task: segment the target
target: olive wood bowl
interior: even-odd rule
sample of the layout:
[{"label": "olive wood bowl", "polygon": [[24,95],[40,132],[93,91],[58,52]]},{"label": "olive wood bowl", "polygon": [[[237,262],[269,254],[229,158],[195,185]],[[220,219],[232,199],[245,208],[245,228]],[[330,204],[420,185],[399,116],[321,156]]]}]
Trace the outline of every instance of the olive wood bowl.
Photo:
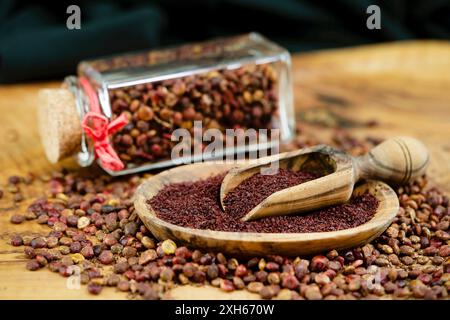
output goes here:
[{"label": "olive wood bowl", "polygon": [[[231,232],[195,229],[175,225],[158,218],[148,201],[160,191],[166,184],[196,181],[226,172],[232,168],[236,167],[236,163],[230,164],[224,163],[206,162],[181,166],[163,172],[151,177],[139,186],[135,195],[134,204],[138,214],[145,225],[158,240],[172,239],[180,245],[184,245],[206,251],[221,252],[241,256],[264,256],[270,254],[275,254],[291,256],[304,255],[327,251],[334,249],[338,250],[365,244],[380,235],[391,224],[399,209],[399,202],[396,194],[387,184],[377,181],[369,180],[356,186],[352,195],[359,195],[367,191],[374,195],[380,202],[376,213],[372,219],[365,223],[354,228],[336,231],[309,233],[265,233]],[[248,164],[248,162],[242,162],[241,165]]]}]

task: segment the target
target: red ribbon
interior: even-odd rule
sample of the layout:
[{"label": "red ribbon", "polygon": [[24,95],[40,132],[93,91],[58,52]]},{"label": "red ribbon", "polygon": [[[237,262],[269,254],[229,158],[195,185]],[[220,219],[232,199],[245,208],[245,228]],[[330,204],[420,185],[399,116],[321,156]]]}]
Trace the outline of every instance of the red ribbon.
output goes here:
[{"label": "red ribbon", "polygon": [[123,114],[110,122],[108,118],[102,115],[97,95],[87,79],[82,76],[79,80],[88,97],[90,105],[90,111],[85,114],[82,121],[82,127],[87,135],[94,141],[94,150],[96,155],[100,160],[103,167],[115,171],[122,170],[124,165],[111,145],[108,137],[113,134],[125,126],[128,122],[128,118]]}]

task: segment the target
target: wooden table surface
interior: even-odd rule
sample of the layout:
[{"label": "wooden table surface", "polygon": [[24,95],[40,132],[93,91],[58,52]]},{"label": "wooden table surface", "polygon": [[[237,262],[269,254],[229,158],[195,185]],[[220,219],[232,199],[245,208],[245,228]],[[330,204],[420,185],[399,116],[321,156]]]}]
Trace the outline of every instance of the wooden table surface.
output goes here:
[{"label": "wooden table surface", "polygon": [[[373,136],[385,138],[397,135],[411,135],[420,139],[429,147],[432,159],[429,170],[431,180],[450,194],[450,42],[416,41],[319,52],[293,56],[293,75],[295,95],[295,105],[298,112],[297,120],[303,122],[306,133],[325,140],[335,133],[333,127],[347,127],[356,136]],[[8,245],[9,238],[13,233],[34,234],[44,233],[48,229],[33,222],[26,222],[20,225],[10,225],[9,218],[12,214],[24,212],[29,202],[25,201],[18,206],[13,205],[9,194],[5,192],[5,196],[0,201],[0,299],[87,299],[91,298],[124,299],[126,294],[116,292],[111,287],[104,290],[100,296],[89,295],[84,287],[79,290],[69,290],[66,286],[66,279],[45,269],[32,273],[25,269],[25,259],[21,249]],[[0,188],[4,188],[8,176],[15,174],[21,175],[31,172],[38,174],[50,171],[54,167],[46,161],[37,133],[35,111],[37,90],[44,87],[57,87],[58,82],[0,86]],[[228,294],[211,287],[205,288],[188,286],[177,288],[167,294],[169,298],[204,298],[229,299],[252,298],[257,297],[244,291]],[[42,195],[43,187],[37,186],[26,191],[26,197]],[[379,125],[368,127],[363,124],[376,119]]]}]

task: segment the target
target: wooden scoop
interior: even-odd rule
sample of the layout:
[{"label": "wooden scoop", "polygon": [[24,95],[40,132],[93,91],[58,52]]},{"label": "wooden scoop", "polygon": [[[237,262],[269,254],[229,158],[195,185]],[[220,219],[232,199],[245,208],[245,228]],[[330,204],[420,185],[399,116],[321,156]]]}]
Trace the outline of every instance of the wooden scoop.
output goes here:
[{"label": "wooden scoop", "polygon": [[297,171],[302,170],[319,173],[324,176],[302,184],[278,191],[265,199],[242,218],[244,222],[264,217],[294,214],[324,207],[343,203],[349,200],[352,194],[355,183],[361,179],[368,179],[381,180],[396,184],[403,184],[413,180],[424,173],[429,161],[429,154],[425,146],[419,141],[410,137],[398,137],[387,140],[374,148],[365,155],[358,157],[352,157],[340,151],[324,145],[299,150],[259,159],[257,163],[234,168],[229,171],[222,182],[220,198],[223,209],[225,196],[244,180],[261,171],[278,163],[279,167]]}]

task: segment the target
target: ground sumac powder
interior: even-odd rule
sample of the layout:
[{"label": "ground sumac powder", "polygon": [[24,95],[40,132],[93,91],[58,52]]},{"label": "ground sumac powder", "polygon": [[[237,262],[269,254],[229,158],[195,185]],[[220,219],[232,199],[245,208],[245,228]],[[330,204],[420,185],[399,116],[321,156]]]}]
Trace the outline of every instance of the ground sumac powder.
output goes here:
[{"label": "ground sumac powder", "polygon": [[226,208],[226,214],[240,218],[252,210],[257,205],[270,195],[278,191],[318,178],[321,175],[300,171],[295,171],[279,168],[277,173],[272,175],[264,175],[260,173],[255,174],[240,183],[235,189],[230,191],[226,196],[224,200],[224,204]]},{"label": "ground sumac powder", "polygon": [[314,174],[281,169],[277,175],[263,175],[257,174],[247,179],[227,195],[226,202],[226,212],[222,211],[219,200],[220,188],[224,175],[217,175],[201,181],[170,184],[164,188],[154,197],[149,202],[159,218],[176,225],[193,228],[223,231],[257,232],[264,233],[300,233],[334,231],[355,227],[366,222],[372,218],[378,208],[378,201],[375,196],[368,193],[351,199],[347,204],[339,205],[300,215],[263,218],[255,221],[244,222],[239,219],[267,196],[279,190],[314,179]]}]

